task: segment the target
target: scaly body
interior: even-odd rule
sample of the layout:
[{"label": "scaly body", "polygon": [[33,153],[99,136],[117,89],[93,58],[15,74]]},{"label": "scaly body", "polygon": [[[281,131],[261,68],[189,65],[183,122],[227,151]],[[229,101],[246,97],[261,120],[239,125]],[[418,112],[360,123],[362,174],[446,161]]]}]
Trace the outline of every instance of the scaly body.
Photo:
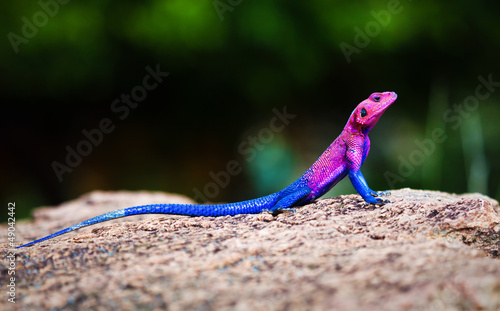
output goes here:
[{"label": "scaly body", "polygon": [[40,242],[83,227],[113,219],[132,215],[145,214],[171,214],[191,216],[218,216],[259,213],[265,211],[276,213],[309,203],[323,195],[345,177],[348,175],[354,187],[367,203],[376,204],[388,203],[379,197],[387,192],[377,192],[370,189],[360,169],[368,154],[370,147],[369,132],[377,122],[386,109],[396,100],[397,96],[395,92],[385,92],[383,93],[374,93],[367,99],[361,102],[352,113],[346,125],[341,133],[310,168],[298,179],[290,185],[282,190],[264,197],[236,203],[207,205],[185,204],[155,204],[131,207],[107,213],[84,221],[45,237],[23,245],[17,248],[33,245]]}]

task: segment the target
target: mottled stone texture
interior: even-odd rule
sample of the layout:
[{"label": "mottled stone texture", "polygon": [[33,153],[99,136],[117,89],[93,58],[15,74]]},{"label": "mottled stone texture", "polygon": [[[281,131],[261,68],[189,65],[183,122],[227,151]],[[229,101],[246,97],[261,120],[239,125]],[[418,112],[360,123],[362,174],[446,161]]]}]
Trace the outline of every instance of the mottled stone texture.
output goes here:
[{"label": "mottled stone texture", "polygon": [[[6,293],[0,301],[0,309],[38,310],[53,309],[111,310],[157,309],[180,310],[479,310],[500,310],[500,209],[497,201],[478,194],[456,195],[432,191],[403,189],[393,192],[389,198],[393,202],[383,206],[366,205],[359,195],[347,195],[319,201],[275,217],[267,213],[213,218],[154,215],[129,217],[88,227],[18,251],[16,273],[17,304],[8,304]],[[18,222],[16,226],[17,243],[28,242],[85,219],[114,209],[149,203],[190,203],[189,199],[168,194],[141,192],[94,192],[55,208],[38,209],[33,222]],[[7,268],[2,260],[0,286],[6,289]],[[7,226],[3,225],[0,230],[4,252],[8,252],[6,241]]]}]

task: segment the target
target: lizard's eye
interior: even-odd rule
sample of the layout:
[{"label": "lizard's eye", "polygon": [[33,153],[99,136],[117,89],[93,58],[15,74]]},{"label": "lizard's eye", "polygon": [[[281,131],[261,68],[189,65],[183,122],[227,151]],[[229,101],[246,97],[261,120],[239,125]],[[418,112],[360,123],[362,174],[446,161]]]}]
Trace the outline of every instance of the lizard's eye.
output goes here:
[{"label": "lizard's eye", "polygon": [[379,102],[381,98],[379,98],[381,97],[377,95],[373,97],[373,99],[375,102]]},{"label": "lizard's eye", "polygon": [[363,108],[360,113],[360,116],[363,118],[368,114],[365,108]]}]

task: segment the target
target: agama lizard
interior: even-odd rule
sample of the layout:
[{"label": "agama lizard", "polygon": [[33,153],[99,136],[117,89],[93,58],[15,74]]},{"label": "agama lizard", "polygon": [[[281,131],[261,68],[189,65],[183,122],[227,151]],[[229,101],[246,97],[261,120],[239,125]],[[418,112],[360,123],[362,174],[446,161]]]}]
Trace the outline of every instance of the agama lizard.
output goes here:
[{"label": "agama lizard", "polygon": [[17,247],[18,248],[32,245],[40,242],[86,226],[122,217],[141,214],[171,214],[191,216],[218,216],[259,213],[265,211],[275,214],[309,203],[325,194],[343,178],[348,175],[353,186],[368,204],[384,204],[390,202],[379,197],[383,195],[388,195],[388,191],[378,192],[370,189],[360,169],[368,154],[370,147],[370,142],[368,134],[388,107],[396,100],[397,94],[393,92],[372,93],[369,98],[361,102],[352,113],[342,132],[304,174],[289,186],[278,192],[262,197],[251,200],[234,203],[198,205],[194,204],[155,204],[131,207],[106,213],[84,221],[40,239]]}]

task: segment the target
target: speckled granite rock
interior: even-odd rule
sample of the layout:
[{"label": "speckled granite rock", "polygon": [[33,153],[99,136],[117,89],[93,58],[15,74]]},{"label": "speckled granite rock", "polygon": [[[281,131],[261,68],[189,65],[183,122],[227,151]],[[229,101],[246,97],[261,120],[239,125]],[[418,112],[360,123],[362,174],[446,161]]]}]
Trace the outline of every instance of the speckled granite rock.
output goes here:
[{"label": "speckled granite rock", "polygon": [[[8,303],[6,293],[0,303],[0,308],[6,310],[77,309],[111,310],[132,310],[136,309],[159,310],[420,310],[500,310],[500,209],[497,201],[478,194],[456,195],[432,191],[402,189],[391,193],[391,203],[381,207],[366,206],[359,195],[348,195],[319,201],[297,209],[296,213],[286,213],[274,217],[268,213],[211,218],[153,215],[129,217],[85,228],[18,251],[16,265],[16,305]],[[142,192],[94,192],[55,208],[36,210],[34,222],[18,222],[16,226],[17,242],[28,242],[85,219],[115,209],[139,204],[164,202],[190,203],[189,199],[174,195]],[[6,262],[0,262],[0,284],[5,290],[8,280]],[[7,228],[2,224],[0,231],[4,253],[11,251],[6,243]]]}]

